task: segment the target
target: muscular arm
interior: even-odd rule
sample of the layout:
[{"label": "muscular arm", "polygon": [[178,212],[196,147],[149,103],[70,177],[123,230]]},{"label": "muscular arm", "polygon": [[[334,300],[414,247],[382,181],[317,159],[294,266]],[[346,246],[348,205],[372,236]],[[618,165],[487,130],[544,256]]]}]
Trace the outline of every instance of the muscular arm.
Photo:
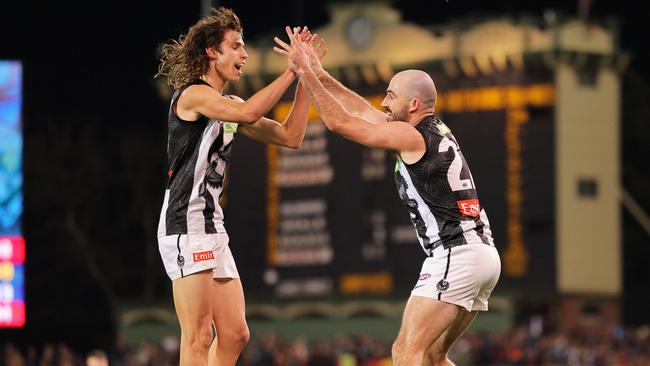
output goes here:
[{"label": "muscular arm", "polygon": [[307,93],[301,82],[297,87],[293,104],[290,112],[285,120],[282,124],[274,120],[263,117],[255,123],[246,125],[241,125],[238,130],[245,135],[253,139],[263,142],[294,148],[300,147],[304,137],[308,120],[308,115],[310,103]]},{"label": "muscular arm", "polygon": [[177,114],[193,115],[192,121],[198,119],[200,115],[213,119],[228,121],[245,124],[255,123],[267,113],[278,101],[282,96],[286,90],[292,83],[295,77],[295,73],[288,69],[272,82],[272,83],[260,90],[243,103],[234,101],[224,97],[215,90],[206,85],[194,85],[186,89],[178,100],[177,109]]},{"label": "muscular arm", "polygon": [[378,124],[387,122],[387,118],[386,114],[378,110],[374,107],[364,98],[346,87],[324,70],[318,76],[319,80],[325,88],[340,104],[345,105],[348,112],[359,117],[363,118],[372,123]]},{"label": "muscular arm", "polygon": [[327,53],[327,48],[324,47],[324,39],[320,38],[315,34],[300,43],[306,46],[301,48],[308,58],[310,67],[314,72],[323,86],[340,104],[344,105],[347,111],[355,116],[363,118],[372,123],[378,124],[387,122],[387,115],[374,107],[364,98],[346,87],[328,73],[322,66],[321,61]]},{"label": "muscular arm", "polygon": [[393,122],[376,125],[363,118],[351,115],[320,82],[311,69],[308,69],[301,74],[301,80],[304,84],[316,109],[328,128],[330,130],[346,138],[366,146],[394,150],[403,153],[421,155],[425,148],[423,138],[412,125],[405,122]]},{"label": "muscular arm", "polygon": [[[418,131],[411,125],[405,122],[398,122],[375,124],[363,118],[351,115],[332,94],[328,92],[309,65],[310,52],[303,42],[296,40],[295,36],[290,34],[290,29],[286,27],[287,32],[292,43],[289,45],[276,37],[275,40],[279,47],[275,47],[276,52],[287,55],[291,66],[301,77],[301,81],[304,85],[312,102],[329,130],[337,133],[351,140],[368,146],[398,151],[402,154],[414,155],[421,154],[425,151],[424,140]],[[311,59],[316,55],[311,51]]]}]

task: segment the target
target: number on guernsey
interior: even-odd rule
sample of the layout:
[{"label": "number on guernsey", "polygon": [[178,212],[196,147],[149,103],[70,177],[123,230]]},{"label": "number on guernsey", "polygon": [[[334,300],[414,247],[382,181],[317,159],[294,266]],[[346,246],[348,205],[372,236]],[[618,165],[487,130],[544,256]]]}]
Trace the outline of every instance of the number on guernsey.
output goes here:
[{"label": "number on guernsey", "polygon": [[470,172],[470,178],[466,179],[461,179],[461,174],[463,166],[463,161],[460,154],[456,153],[459,149],[456,143],[447,137],[444,137],[439,144],[439,151],[440,153],[448,151],[451,146],[454,156],[454,158],[448,169],[447,176],[452,191],[457,191],[470,189],[474,188]]}]

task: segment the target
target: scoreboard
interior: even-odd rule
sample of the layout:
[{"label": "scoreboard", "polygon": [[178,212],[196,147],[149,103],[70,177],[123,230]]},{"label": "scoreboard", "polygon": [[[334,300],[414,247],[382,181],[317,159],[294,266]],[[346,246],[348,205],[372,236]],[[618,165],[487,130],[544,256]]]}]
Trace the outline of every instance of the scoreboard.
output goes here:
[{"label": "scoreboard", "polygon": [[0,327],[18,328],[25,326],[25,303],[24,286],[25,242],[22,236],[21,224],[22,212],[22,138],[21,113],[22,89],[22,66],[20,62],[8,61],[0,61],[0,137],[0,203]]}]

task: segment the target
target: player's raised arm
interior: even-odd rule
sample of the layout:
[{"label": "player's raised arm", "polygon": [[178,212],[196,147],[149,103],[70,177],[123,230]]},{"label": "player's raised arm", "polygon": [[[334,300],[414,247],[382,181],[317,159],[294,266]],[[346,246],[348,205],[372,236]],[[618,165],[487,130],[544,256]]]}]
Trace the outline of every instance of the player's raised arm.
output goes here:
[{"label": "player's raised arm", "polygon": [[[296,89],[293,103],[290,111],[285,119],[282,123],[265,117],[263,117],[253,124],[241,125],[238,130],[243,134],[258,141],[279,145],[291,148],[296,148],[300,147],[304,137],[308,120],[308,114],[310,105],[308,95],[301,82]],[[290,42],[292,37],[302,40],[306,40],[312,37],[307,27],[295,27],[290,35]],[[288,67],[293,68],[292,63]],[[239,99],[240,103],[243,100]]]},{"label": "player's raised arm", "polygon": [[289,45],[276,38],[276,42],[286,52],[295,67],[296,72],[301,76],[301,80],[309,94],[311,101],[328,128],[332,131],[341,135],[351,140],[368,146],[407,152],[423,150],[424,145],[421,135],[409,124],[404,122],[376,125],[363,118],[355,116],[348,112],[344,106],[323,86],[310,66],[308,47],[305,43],[294,40],[294,44]]},{"label": "player's raised arm", "polygon": [[[289,66],[285,71],[270,84],[257,92],[248,99],[242,103],[226,98],[219,93],[220,87],[213,85],[193,85],[189,87],[181,94],[176,109],[179,116],[186,116],[185,120],[191,121],[196,120],[202,115],[212,119],[235,122],[245,124],[255,123],[267,113],[279,100],[295,79],[295,73]],[[227,56],[218,48],[206,48],[205,52],[209,60],[225,69],[223,72],[233,73],[235,77],[241,76],[242,69],[245,65],[248,55],[245,50],[241,34],[233,33],[223,43],[222,47],[227,47],[233,52]],[[299,38],[306,38],[310,36],[307,27],[297,27],[293,29]]]},{"label": "player's raised arm", "polygon": [[370,122],[376,124],[386,123],[387,119],[386,114],[372,106],[367,100],[358,94],[346,87],[327,72],[322,65],[321,61],[327,53],[327,49],[324,45],[324,39],[319,37],[314,33],[307,41],[310,47],[306,47],[305,50],[309,57],[309,63],[311,68],[317,76],[322,85],[331,93],[334,98],[344,105],[347,111],[353,115],[361,117]]},{"label": "player's raised arm", "polygon": [[241,125],[237,131],[251,138],[263,142],[293,148],[299,148],[303,140],[308,120],[308,113],[310,105],[308,95],[301,83],[297,87],[292,108],[283,123],[264,117],[252,124]]},{"label": "player's raised arm", "polygon": [[295,75],[291,70],[287,69],[277,78],[270,84],[256,93],[243,103],[239,103],[224,97],[211,87],[206,85],[195,85],[187,89],[183,94],[178,104],[178,108],[184,110],[213,119],[242,123],[254,123],[267,113],[278,101],[284,94],[286,90],[294,81]]}]

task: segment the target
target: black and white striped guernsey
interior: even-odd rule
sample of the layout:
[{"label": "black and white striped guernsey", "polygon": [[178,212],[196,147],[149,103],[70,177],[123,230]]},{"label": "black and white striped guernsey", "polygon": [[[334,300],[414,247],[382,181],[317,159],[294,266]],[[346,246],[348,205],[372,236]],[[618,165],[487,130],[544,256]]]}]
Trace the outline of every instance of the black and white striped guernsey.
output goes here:
[{"label": "black and white striped guernsey", "polygon": [[229,159],[237,124],[210,119],[204,116],[196,121],[185,121],[179,118],[174,110],[174,106],[182,92],[189,86],[200,84],[209,85],[199,79],[176,90],[171,99],[168,121],[168,179],[158,227],[158,236],[182,234],[209,234],[225,231],[223,224],[223,211],[219,204],[219,199],[222,193],[226,167]]},{"label": "black and white striped guernsey", "polygon": [[413,164],[404,164],[398,153],[395,171],[396,184],[400,198],[409,211],[411,221],[415,227],[418,239],[426,254],[430,256],[433,250],[440,245],[449,248],[458,245],[480,243],[494,245],[487,215],[479,202],[476,188],[469,168],[451,131],[436,115],[423,118],[415,127],[423,136],[427,150],[420,160]]}]

